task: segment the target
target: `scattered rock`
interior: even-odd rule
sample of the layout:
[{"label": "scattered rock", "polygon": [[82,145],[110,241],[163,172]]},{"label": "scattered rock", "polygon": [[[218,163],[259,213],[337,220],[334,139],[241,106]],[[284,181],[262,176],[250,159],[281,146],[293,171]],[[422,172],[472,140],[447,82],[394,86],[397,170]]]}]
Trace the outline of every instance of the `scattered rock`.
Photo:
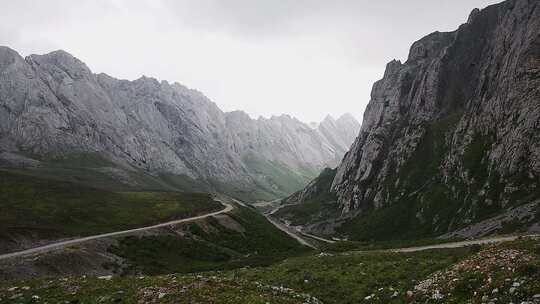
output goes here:
[{"label": "scattered rock", "polygon": [[109,296],[100,296],[97,301],[98,303],[102,303],[110,301],[111,297]]},{"label": "scattered rock", "polygon": [[15,294],[8,299],[12,299],[11,300],[17,299],[23,297],[23,294],[22,293],[18,293],[16,294]]},{"label": "scattered rock", "polygon": [[440,293],[440,291],[439,290],[435,290],[435,291],[432,295],[432,299],[436,300],[440,300],[444,298],[444,295]]}]

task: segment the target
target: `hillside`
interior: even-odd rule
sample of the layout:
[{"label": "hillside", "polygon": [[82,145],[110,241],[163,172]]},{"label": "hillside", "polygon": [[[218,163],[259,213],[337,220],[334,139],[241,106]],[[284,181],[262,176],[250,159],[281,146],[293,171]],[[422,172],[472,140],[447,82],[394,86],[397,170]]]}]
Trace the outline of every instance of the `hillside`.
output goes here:
[{"label": "hillside", "polygon": [[[539,124],[540,118],[540,8],[538,1],[510,0],[479,10],[473,10],[467,22],[452,32],[435,32],[413,43],[406,63],[394,60],[388,64],[383,78],[374,84],[359,135],[339,166],[329,190],[337,196],[340,217],[326,220],[320,227],[309,227],[313,232],[332,232],[358,240],[383,239],[402,239],[444,235],[458,237],[472,237],[497,233],[540,230],[540,187],[538,183],[540,174]],[[334,221],[332,229],[328,229],[328,221]]]},{"label": "hillside", "polygon": [[[0,281],[5,281],[47,277],[92,275],[96,276],[111,275],[133,276],[150,274],[189,273],[215,270],[234,269],[252,266],[264,266],[278,262],[288,257],[300,255],[310,252],[310,248],[304,246],[273,225],[262,215],[253,209],[230,201],[234,208],[226,213],[182,223],[126,234],[90,240],[44,252],[34,253],[14,258],[0,259]],[[119,216],[139,211],[149,221],[151,213],[142,208],[127,208],[118,216],[108,216],[116,220],[123,219]],[[64,231],[73,232],[69,221],[64,224]],[[126,227],[108,219],[106,228],[115,224],[119,227]],[[152,207],[162,205],[152,202],[146,202]],[[188,206],[193,200],[180,202]],[[205,206],[199,201],[199,209]],[[51,228],[58,228],[61,224],[57,224]],[[139,218],[134,217],[132,223]],[[165,203],[173,206],[170,201]]]},{"label": "hillside", "polygon": [[120,80],[104,74],[95,74],[82,62],[65,51],[57,51],[42,55],[31,55],[24,58],[8,47],[0,47],[0,159],[12,166],[21,162],[35,166],[41,161],[61,161],[81,155],[97,155],[117,165],[116,173],[126,175],[135,169],[157,178],[178,189],[177,182],[227,193],[247,200],[272,199],[287,195],[301,188],[324,167],[337,165],[354,138],[340,136],[344,127],[348,132],[357,133],[359,125],[350,115],[334,121],[333,128],[324,128],[324,133],[287,115],[255,119],[242,112],[225,113],[201,93],[176,83],[172,84],[144,76],[134,81]]},{"label": "hillside", "polygon": [[22,173],[0,170],[0,201],[2,201],[2,213],[0,217],[0,254],[26,249],[53,242],[59,239],[99,234],[142,227],[220,210],[224,207],[208,194],[199,193],[125,191],[116,191],[94,188],[75,183],[40,178]]},{"label": "hillside", "polygon": [[12,303],[9,301],[77,301],[83,303],[103,302],[146,303],[262,303],[397,303],[538,303],[540,299],[540,255],[538,239],[526,239],[513,242],[495,245],[404,253],[347,251],[343,252],[322,252],[288,259],[272,266],[193,274],[174,274],[155,276],[98,277],[90,276],[76,276],[57,279],[35,279],[0,283],[0,303]]}]

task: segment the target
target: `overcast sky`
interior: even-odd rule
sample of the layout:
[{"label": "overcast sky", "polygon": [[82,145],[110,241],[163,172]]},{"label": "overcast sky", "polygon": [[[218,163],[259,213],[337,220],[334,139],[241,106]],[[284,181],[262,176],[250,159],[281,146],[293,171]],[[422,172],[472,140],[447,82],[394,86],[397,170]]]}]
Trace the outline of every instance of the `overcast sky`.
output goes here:
[{"label": "overcast sky", "polygon": [[372,84],[382,76],[386,63],[394,58],[404,60],[412,42],[435,30],[448,31],[453,30],[466,21],[469,13],[475,7],[483,7],[500,1],[480,0],[253,0],[55,0],[40,1],[18,0],[0,0],[0,44],[14,48],[24,56],[35,53],[44,53],[59,49],[64,49],[85,62],[95,73],[104,72],[115,77],[133,80],[143,75],[180,83],[203,92],[224,110],[244,110],[254,117],[286,113],[305,121],[319,121],[327,114],[337,116],[348,111],[360,120],[369,98]]}]

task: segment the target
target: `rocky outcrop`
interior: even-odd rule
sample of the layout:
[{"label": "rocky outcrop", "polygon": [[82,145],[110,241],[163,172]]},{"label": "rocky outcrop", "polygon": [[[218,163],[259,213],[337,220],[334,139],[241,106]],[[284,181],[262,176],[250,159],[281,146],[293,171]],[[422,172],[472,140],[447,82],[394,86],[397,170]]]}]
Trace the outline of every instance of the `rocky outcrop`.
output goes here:
[{"label": "rocky outcrop", "polygon": [[533,201],[540,196],[540,7],[539,1],[521,0],[509,0],[471,13],[468,22],[453,32],[435,32],[414,43],[406,62],[393,61],[388,64],[383,78],[374,84],[370,101],[366,109],[360,133],[338,168],[332,187],[338,198],[344,217],[355,217],[340,231],[360,239],[413,237],[443,234],[499,214],[510,208]]},{"label": "rocky outcrop", "polygon": [[[85,64],[64,51],[57,51],[44,55],[32,55],[23,59],[16,51],[0,46],[0,153],[34,155],[46,158],[61,158],[74,153],[98,153],[116,162],[157,175],[165,173],[184,176],[213,185],[233,184],[237,188],[249,191],[259,187],[265,198],[293,192],[267,180],[270,169],[260,171],[260,167],[277,166],[297,182],[296,187],[316,175],[317,171],[327,166],[337,164],[343,153],[342,142],[337,146],[316,130],[297,120],[287,116],[255,120],[240,112],[225,113],[201,93],[176,83],[172,84],[143,76],[135,81],[119,80],[104,74],[93,74]],[[251,154],[256,156],[258,167],[246,160]]]}]

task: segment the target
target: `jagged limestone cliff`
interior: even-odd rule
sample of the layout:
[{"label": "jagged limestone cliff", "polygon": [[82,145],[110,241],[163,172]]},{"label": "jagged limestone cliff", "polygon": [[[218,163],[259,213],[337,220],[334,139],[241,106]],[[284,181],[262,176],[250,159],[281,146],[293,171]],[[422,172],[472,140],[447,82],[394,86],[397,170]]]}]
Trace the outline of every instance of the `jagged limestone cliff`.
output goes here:
[{"label": "jagged limestone cliff", "polygon": [[[331,190],[336,193],[344,224],[337,230],[360,239],[413,237],[444,234],[482,221],[528,203],[535,204],[540,198],[540,2],[528,0],[511,0],[472,12],[467,23],[454,32],[435,32],[413,44],[406,62],[393,61],[388,64],[383,78],[374,84],[370,101],[365,112],[360,134],[338,168]],[[490,232],[507,230],[526,229],[540,219],[534,208],[523,218],[514,218],[490,228]]]},{"label": "jagged limestone cliff", "polygon": [[240,112],[225,113],[201,93],[176,83],[172,84],[146,77],[131,81],[116,79],[105,74],[93,74],[85,64],[64,51],[57,51],[43,55],[32,55],[25,58],[7,47],[0,47],[0,157],[5,162],[26,163],[46,159],[61,160],[78,154],[97,154],[123,166],[114,170],[116,177],[126,175],[117,170],[137,170],[156,176],[167,174],[189,180],[188,184],[201,183],[208,189],[225,192],[248,199],[268,199],[286,195],[302,187],[324,167],[337,165],[345,150],[342,143],[336,144],[328,140],[333,134],[324,134],[293,118],[286,116],[255,120]]}]

